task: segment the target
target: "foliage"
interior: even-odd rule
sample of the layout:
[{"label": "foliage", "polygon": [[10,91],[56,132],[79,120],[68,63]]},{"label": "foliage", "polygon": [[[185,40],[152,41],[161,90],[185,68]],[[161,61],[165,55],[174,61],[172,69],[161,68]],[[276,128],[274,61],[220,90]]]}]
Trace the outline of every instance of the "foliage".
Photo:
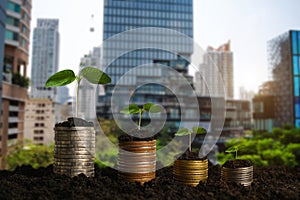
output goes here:
[{"label": "foliage", "polygon": [[30,81],[28,77],[23,76],[19,73],[13,73],[12,76],[12,84],[13,84],[17,85],[21,87],[28,88],[29,84]]},{"label": "foliage", "polygon": [[[251,160],[254,165],[259,166],[267,166],[282,165],[295,166],[300,164],[300,129],[291,126],[287,126],[287,129],[274,128],[271,133],[263,132],[253,131],[253,138],[232,139],[225,143],[225,147],[227,148],[236,144],[241,145],[243,149],[239,149],[239,159],[247,159]],[[219,153],[217,156],[219,162],[222,163],[229,159],[233,158],[227,154],[223,153]]]},{"label": "foliage", "polygon": [[34,168],[45,167],[53,163],[54,150],[54,146],[39,145],[33,144],[29,141],[19,141],[15,144],[11,146],[13,150],[5,157],[5,162],[7,165],[9,170],[13,170],[18,166],[26,165],[30,165]]},{"label": "foliage", "polygon": [[78,100],[79,86],[82,79],[84,78],[88,81],[93,84],[106,84],[111,82],[111,78],[105,73],[98,69],[93,67],[84,67],[79,73],[79,75],[75,75],[75,74],[72,70],[68,69],[60,71],[56,73],[49,77],[45,84],[46,87],[54,87],[67,85],[71,83],[76,80],[77,81],[76,94],[76,113],[75,115],[77,118],[78,114]]},{"label": "foliage", "polygon": [[158,105],[150,103],[147,103],[143,105],[141,109],[137,104],[130,104],[126,107],[121,110],[120,113],[127,114],[139,114],[138,130],[142,129],[141,128],[141,126],[142,116],[144,112],[154,113],[158,113],[162,111],[161,107]]},{"label": "foliage", "polygon": [[178,130],[175,134],[175,136],[184,136],[188,135],[189,137],[189,151],[192,151],[191,142],[192,144],[191,137],[192,133],[199,134],[205,134],[206,132],[206,130],[202,127],[198,126],[195,126],[195,128],[194,126],[190,132],[187,128],[182,128]]}]

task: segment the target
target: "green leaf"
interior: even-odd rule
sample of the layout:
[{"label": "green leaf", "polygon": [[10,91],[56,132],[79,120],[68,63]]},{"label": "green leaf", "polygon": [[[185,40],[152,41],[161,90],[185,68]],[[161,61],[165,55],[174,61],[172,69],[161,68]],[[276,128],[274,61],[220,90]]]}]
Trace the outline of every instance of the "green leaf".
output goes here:
[{"label": "green leaf", "polygon": [[105,73],[97,68],[93,67],[86,67],[80,71],[80,76],[84,77],[86,79],[91,83],[96,84],[106,84],[111,82],[111,78]]},{"label": "green leaf", "polygon": [[139,105],[134,104],[130,104],[130,105],[124,108],[120,111],[120,113],[127,114],[136,114],[141,112],[141,109],[137,106]]},{"label": "green leaf", "polygon": [[50,77],[49,78],[46,82],[45,86],[47,87],[62,86],[67,85],[73,82],[76,78],[76,77],[73,71],[68,69],[67,70],[63,70],[58,72],[54,74]]},{"label": "green leaf", "polygon": [[228,153],[237,152],[239,149],[239,145],[235,145],[230,147],[226,150],[224,151]]},{"label": "green leaf", "polygon": [[200,134],[205,134],[206,133],[206,129],[203,129],[205,128],[198,126],[196,126],[192,128],[193,133]]},{"label": "green leaf", "polygon": [[144,110],[150,113],[158,113],[162,111],[161,107],[158,105],[150,103],[147,103],[143,105],[143,110]]},{"label": "green leaf", "polygon": [[191,134],[191,132],[186,128],[182,128],[178,130],[175,134],[175,136],[183,136]]}]

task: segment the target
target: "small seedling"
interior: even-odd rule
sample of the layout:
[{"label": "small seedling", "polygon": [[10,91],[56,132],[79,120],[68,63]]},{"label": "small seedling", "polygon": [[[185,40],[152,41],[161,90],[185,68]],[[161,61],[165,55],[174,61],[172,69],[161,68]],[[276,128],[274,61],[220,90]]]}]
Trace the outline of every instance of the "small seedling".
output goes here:
[{"label": "small seedling", "polygon": [[184,136],[189,135],[189,150],[191,153],[192,148],[191,147],[191,137],[192,133],[201,134],[205,134],[206,132],[206,131],[203,127],[197,126],[195,126],[195,128],[194,126],[190,132],[187,128],[182,128],[178,130],[175,134],[175,136]]},{"label": "small seedling", "polygon": [[144,112],[154,113],[158,113],[162,111],[161,107],[155,104],[149,103],[147,103],[143,105],[141,109],[137,104],[130,104],[126,107],[121,110],[120,113],[127,114],[139,114],[138,129],[138,130],[142,130],[141,129],[142,116]]},{"label": "small seedling", "polygon": [[229,153],[235,153],[235,159],[237,159],[237,153],[240,147],[240,145],[234,145],[230,147],[224,152]]},{"label": "small seedling", "polygon": [[75,104],[76,106],[75,115],[77,118],[78,114],[78,102],[79,86],[82,79],[84,78],[88,81],[93,84],[106,84],[111,82],[111,78],[105,73],[97,68],[93,67],[85,67],[80,71],[78,75],[75,75],[75,74],[72,70],[68,69],[60,71],[52,75],[46,82],[45,86],[48,87],[54,87],[67,85],[71,83],[76,80],[77,81],[76,90]]}]

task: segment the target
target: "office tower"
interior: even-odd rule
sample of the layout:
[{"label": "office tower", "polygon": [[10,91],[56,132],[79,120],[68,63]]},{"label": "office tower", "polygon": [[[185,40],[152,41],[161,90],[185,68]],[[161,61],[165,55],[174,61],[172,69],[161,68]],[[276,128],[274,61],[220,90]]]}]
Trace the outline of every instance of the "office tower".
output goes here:
[{"label": "office tower", "polygon": [[[5,0],[0,2],[0,69],[1,73],[3,70],[3,66],[4,50],[4,44],[5,32],[6,14],[6,7],[7,1]],[[0,105],[2,105],[2,76],[0,76]],[[0,128],[1,126],[2,121],[1,118],[1,114],[0,116]],[[1,112],[2,106],[1,108],[0,106],[0,114]],[[0,147],[1,149],[1,144]]]},{"label": "office tower", "polygon": [[[105,42],[103,48],[103,66],[108,66],[106,72],[112,77],[112,83],[105,87],[106,95],[99,100],[100,105],[97,112],[102,117],[111,118],[112,112],[118,112],[118,108],[110,108],[110,102],[112,93],[116,83],[121,87],[123,92],[130,91],[137,86],[139,86],[132,97],[132,101],[140,105],[147,102],[158,103],[163,105],[167,111],[168,119],[172,118],[176,121],[180,121],[180,109],[175,96],[166,88],[158,84],[148,84],[141,86],[146,80],[155,80],[161,84],[159,80],[166,79],[171,80],[165,69],[159,67],[162,65],[170,67],[184,76],[191,82],[192,77],[188,76],[188,66],[193,49],[193,43],[187,41],[179,40],[176,34],[170,32],[175,30],[179,34],[183,34],[192,39],[193,37],[193,0],[174,1],[166,0],[126,0],[122,1],[116,0],[105,0],[104,5],[104,41],[124,31],[129,31],[127,36],[117,41]],[[164,45],[175,51],[171,52],[155,48],[146,48],[155,44]],[[127,52],[110,63],[110,59],[120,50]],[[120,82],[120,78],[131,70],[132,74],[128,75],[126,79]],[[158,28],[163,28],[159,34],[148,27]],[[141,48],[132,50],[136,45]],[[178,77],[173,76],[175,82]],[[138,66],[143,66],[143,68],[137,69]],[[149,28],[145,32],[144,27]],[[180,80],[176,83],[180,86]],[[122,101],[120,93],[120,102]],[[186,92],[183,88],[181,91]],[[192,110],[187,112],[192,113]]]},{"label": "office tower", "polygon": [[62,87],[58,87],[57,90],[57,102],[60,104],[64,104],[70,99],[69,92],[69,88],[66,86],[60,86]]},{"label": "office tower", "polygon": [[[6,7],[7,1],[5,0],[0,2],[0,70],[2,74],[3,72],[3,67],[4,49],[5,29],[6,17]],[[3,146],[2,139],[2,129],[1,131],[2,123],[2,116],[0,115],[0,153],[2,153],[2,144]],[[2,76],[0,76],[0,105],[1,105],[0,109],[0,113],[2,113]],[[0,169],[2,165],[2,157],[0,157]]]},{"label": "office tower", "polygon": [[[98,91],[103,91],[103,86],[101,85],[98,86],[90,83],[84,79],[81,82],[79,89],[78,101],[80,102],[78,105],[78,116],[87,120],[92,120],[96,118],[96,103]],[[100,62],[100,54],[101,50],[100,47],[94,47],[92,51],[88,54],[84,55],[85,56],[81,58],[80,65],[80,70],[81,70],[85,67],[95,67],[101,69]],[[92,102],[95,102],[95,105],[92,104]],[[97,91],[96,93],[93,91]]]},{"label": "office tower", "polygon": [[33,35],[32,61],[31,70],[31,87],[30,98],[48,98],[56,101],[57,96],[56,92],[57,88],[45,88],[45,81],[53,74],[58,71],[59,53],[59,21],[56,19],[37,19],[37,28],[34,28]]},{"label": "office tower", "polygon": [[275,126],[281,126],[285,124],[292,124],[296,126],[296,127],[300,127],[300,31],[295,30],[291,30],[278,36],[268,41],[268,56],[269,66],[271,70],[274,83],[274,88],[275,98],[274,102],[275,108]]},{"label": "office tower", "polygon": [[[196,74],[195,83],[195,87],[198,95],[202,96],[206,96],[219,97],[223,96],[227,99],[232,99],[234,96],[234,91],[233,68],[233,53],[230,47],[230,40],[216,49],[210,46],[208,47],[206,52],[203,57],[203,63],[199,66],[199,70]],[[221,76],[221,81],[217,81],[216,74]],[[211,91],[208,91],[207,85],[211,85]]]},{"label": "office tower", "polygon": [[[28,78],[26,78],[26,74],[28,59],[30,25],[31,13],[31,0],[16,1],[9,0],[7,1],[1,1],[1,6],[6,5],[6,8],[0,9],[0,13],[4,10],[6,11],[5,38],[3,67],[2,94],[2,108],[6,108],[2,110],[1,145],[1,153],[4,157],[8,152],[8,147],[18,139],[23,139],[24,115],[24,111],[25,101],[27,97]],[[2,162],[1,167],[5,167]]]}]

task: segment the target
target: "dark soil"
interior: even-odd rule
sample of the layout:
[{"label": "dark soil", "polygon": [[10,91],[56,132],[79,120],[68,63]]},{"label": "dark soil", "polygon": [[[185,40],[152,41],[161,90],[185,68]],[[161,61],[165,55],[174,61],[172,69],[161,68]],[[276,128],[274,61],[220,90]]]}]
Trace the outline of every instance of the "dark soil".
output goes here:
[{"label": "dark soil", "polygon": [[[207,159],[207,157],[201,158],[199,158],[199,152],[195,152],[187,150],[187,151],[178,158],[178,160],[203,160]],[[175,156],[175,158],[177,157],[179,156]]]},{"label": "dark soil", "polygon": [[55,127],[94,127],[94,126],[93,122],[89,122],[85,120],[80,118],[71,117],[67,119],[67,121],[62,122],[55,124]]},{"label": "dark soil", "polygon": [[4,171],[0,171],[0,199],[96,199],[173,199],[245,199],[300,199],[300,165],[294,168],[281,166],[273,167],[254,168],[254,181],[249,188],[233,183],[225,183],[220,180],[220,166],[213,166],[209,168],[209,177],[206,183],[200,183],[197,187],[193,187],[182,185],[174,181],[172,167],[168,167],[157,171],[155,180],[145,183],[143,187],[140,184],[128,183],[118,179],[116,170],[109,168],[105,168],[101,169],[95,166],[95,177],[91,178],[82,175],[72,178],[53,174],[53,170],[52,166],[45,168],[33,169],[29,166],[23,166],[12,172]]},{"label": "dark soil", "polygon": [[246,160],[237,159],[233,160],[230,160],[226,161],[223,165],[223,167],[230,168],[236,169],[234,168],[248,167],[252,166],[252,164],[250,160]]},{"label": "dark soil", "polygon": [[148,131],[146,130],[139,130],[135,129],[131,131],[130,135],[126,134],[125,133],[119,136],[118,138],[119,142],[136,141],[150,141],[156,139],[153,137],[149,137],[141,138],[137,136],[145,136],[149,135]]}]

